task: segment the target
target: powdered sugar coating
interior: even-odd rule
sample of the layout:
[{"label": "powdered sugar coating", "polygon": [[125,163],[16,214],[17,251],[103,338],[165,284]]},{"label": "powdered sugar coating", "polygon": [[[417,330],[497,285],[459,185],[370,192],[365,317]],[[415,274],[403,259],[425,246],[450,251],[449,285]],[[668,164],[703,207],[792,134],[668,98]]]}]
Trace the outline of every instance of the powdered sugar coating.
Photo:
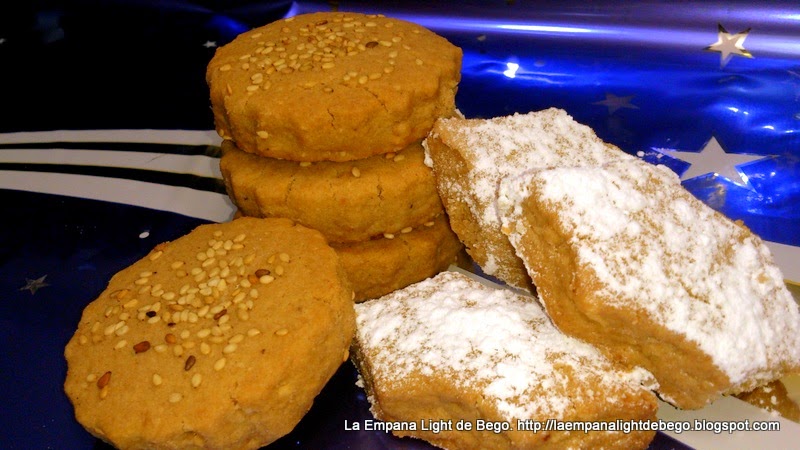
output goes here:
[{"label": "powdered sugar coating", "polygon": [[509,420],[516,418],[561,418],[574,402],[615,402],[614,393],[654,388],[654,382],[650,374],[642,369],[627,371],[614,368],[594,347],[560,333],[533,299],[522,297],[509,290],[491,288],[459,273],[443,272],[437,276],[375,300],[355,305],[357,317],[357,342],[373,369],[372,378],[384,383],[402,383],[404,378],[413,375],[448,377],[456,386],[481,390],[484,398]]},{"label": "powdered sugar coating", "polygon": [[[468,179],[462,186],[449,185],[452,192],[468,205],[472,214],[486,231],[504,239],[500,231],[501,223],[496,206],[497,186],[501,179],[518,175],[528,170],[558,166],[569,166],[600,165],[611,161],[634,158],[619,149],[600,140],[590,128],[575,121],[563,110],[552,108],[541,111],[482,120],[440,119],[437,127],[447,128],[452,135],[445,144],[449,145],[458,140],[457,149],[470,164]],[[487,262],[481,267],[488,275],[499,275],[495,256],[503,251],[488,241],[483,243],[487,248]],[[425,163],[433,166],[433,160],[428,156]]]},{"label": "powdered sugar coating", "polygon": [[559,168],[532,172],[501,183],[498,203],[511,243],[518,248],[526,231],[520,205],[534,194],[547,209],[559,212],[559,225],[570,238],[569,244],[576,252],[580,265],[589,267],[603,284],[601,295],[610,305],[644,311],[657,322],[697,344],[729,378],[735,393],[736,385],[754,379],[766,381],[776,378],[775,367],[800,367],[800,312],[767,248],[758,237],[709,208],[682,188],[676,175],[667,168],[635,160],[610,164],[600,168]]}]

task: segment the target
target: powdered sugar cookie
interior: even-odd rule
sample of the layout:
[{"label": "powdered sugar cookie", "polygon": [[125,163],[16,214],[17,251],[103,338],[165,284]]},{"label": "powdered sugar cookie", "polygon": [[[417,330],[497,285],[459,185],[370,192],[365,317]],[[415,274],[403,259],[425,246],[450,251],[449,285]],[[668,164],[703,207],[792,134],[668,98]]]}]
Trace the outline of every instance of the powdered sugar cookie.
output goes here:
[{"label": "powdered sugar cookie", "polygon": [[498,205],[505,233],[527,266],[546,309],[560,330],[598,346],[615,360],[649,369],[660,383],[659,395],[680,408],[699,408],[723,394],[732,394],[750,390],[800,368],[800,313],[766,245],[745,227],[720,215],[685,190],[672,170],[635,159],[594,167],[557,168],[533,172],[501,181]]},{"label": "powdered sugar cookie", "polygon": [[611,161],[633,158],[615,147],[600,140],[590,128],[574,121],[565,111],[552,108],[542,111],[488,119],[441,118],[437,121],[425,143],[429,163],[433,168],[438,190],[450,218],[453,229],[466,246],[468,252],[486,274],[494,276],[515,287],[531,289],[530,279],[522,261],[501,231],[501,224],[496,208],[497,186],[501,179],[519,174],[529,169],[562,166],[598,165]]},{"label": "powdered sugar cookie", "polygon": [[[615,432],[570,432],[544,429],[546,421],[578,421],[611,422],[617,420],[653,420],[658,404],[651,390],[655,382],[645,370],[619,368],[590,345],[560,333],[533,298],[520,296],[509,290],[489,287],[458,273],[444,272],[437,276],[375,300],[356,305],[357,327],[353,356],[363,380],[373,414],[380,420],[399,425],[393,434],[421,438],[439,447],[452,449],[565,448],[646,448],[654,435],[653,431]],[[458,422],[470,424],[469,429],[455,427]]]}]

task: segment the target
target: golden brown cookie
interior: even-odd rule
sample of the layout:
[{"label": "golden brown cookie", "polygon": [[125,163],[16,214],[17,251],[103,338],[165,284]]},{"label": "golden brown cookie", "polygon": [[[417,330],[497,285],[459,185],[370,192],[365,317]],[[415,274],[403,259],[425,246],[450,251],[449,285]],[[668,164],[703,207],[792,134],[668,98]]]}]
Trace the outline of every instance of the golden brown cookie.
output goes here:
[{"label": "golden brown cookie", "polygon": [[228,44],[218,49],[208,66],[206,75],[217,131],[225,139],[232,139],[245,151],[275,158],[299,161],[348,161],[400,150],[426,136],[436,118],[450,113],[454,108],[454,97],[460,77],[462,51],[434,33],[416,24],[380,16],[346,12],[318,12],[291,17],[245,32]]},{"label": "golden brown cookie", "polygon": [[337,253],[355,293],[355,298],[357,302],[381,296],[434,275],[457,263],[457,258],[464,247],[450,228],[446,215],[443,214],[418,227],[405,229],[400,232],[361,242],[341,244],[333,243],[331,245]]},{"label": "golden brown cookie", "polygon": [[633,158],[621,150],[600,140],[590,128],[576,122],[563,110],[551,108],[546,110],[489,119],[442,118],[438,120],[424,144],[427,148],[428,162],[433,168],[439,193],[449,216],[453,229],[465,244],[468,252],[484,272],[518,288],[532,290],[529,276],[523,264],[502,232],[496,208],[496,191],[499,180],[531,169],[558,166],[598,165],[609,161]]},{"label": "golden brown cookie", "polygon": [[525,263],[548,312],[559,329],[597,346],[616,360],[652,371],[660,385],[659,396],[680,408],[699,408],[721,395],[747,391],[800,369],[800,312],[764,242],[745,227],[724,217],[684,190],[674,171],[634,159],[595,167],[566,167],[537,171],[501,181],[497,203],[505,233]]},{"label": "golden brown cookie", "polygon": [[735,395],[736,397],[762,409],[779,415],[795,422],[800,422],[800,406],[790,397],[786,387],[781,380],[776,380],[768,384],[747,392]]},{"label": "golden brown cookie", "polygon": [[443,207],[437,192],[431,169],[424,164],[424,151],[419,143],[412,144],[400,152],[349,162],[300,163],[264,157],[243,152],[230,141],[224,141],[220,166],[229,196],[244,215],[255,217],[283,217],[292,219],[303,225],[319,230],[331,242],[347,242],[362,241],[388,233],[397,233],[408,227],[417,227],[443,212]]},{"label": "golden brown cookie", "polygon": [[648,421],[656,419],[657,401],[651,390],[656,382],[644,369],[626,369],[615,365],[592,346],[559,332],[533,298],[520,296],[507,289],[496,289],[456,272],[444,272],[436,276],[383,297],[356,305],[357,327],[352,353],[375,417],[391,426],[392,434],[423,439],[439,447],[451,449],[611,448],[628,449],[646,448],[655,431],[565,431],[556,429],[556,424],[614,426],[617,421]]},{"label": "golden brown cookie", "polygon": [[243,218],[226,223],[200,226],[184,237],[159,245],[141,260],[116,274],[100,297],[86,307],[76,332],[64,350],[68,366],[65,390],[74,406],[77,420],[94,435],[120,448],[259,448],[290,432],[311,406],[313,400],[346,357],[354,329],[352,293],[337,258],[320,233],[282,219]]}]

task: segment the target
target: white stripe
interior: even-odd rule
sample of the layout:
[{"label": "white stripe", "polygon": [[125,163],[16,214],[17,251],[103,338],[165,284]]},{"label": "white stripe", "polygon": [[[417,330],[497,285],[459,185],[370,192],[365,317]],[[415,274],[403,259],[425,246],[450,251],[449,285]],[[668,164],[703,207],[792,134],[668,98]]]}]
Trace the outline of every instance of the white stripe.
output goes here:
[{"label": "white stripe", "polygon": [[230,220],[235,209],[227,195],[188,188],[163,185],[138,181],[92,176],[41,172],[0,171],[0,189],[10,189],[91,199],[131,205],[172,212],[192,217],[218,222]]},{"label": "white stripe", "polygon": [[20,163],[74,165],[126,168],[163,171],[178,173],[187,173],[205,177],[221,178],[219,167],[219,159],[203,155],[180,155],[159,153],[96,150],[55,149],[6,149],[0,150],[0,162],[11,163]]},{"label": "white stripe", "polygon": [[786,280],[794,284],[800,284],[800,247],[767,241],[765,241],[773,256],[776,263],[781,269]]},{"label": "white stripe", "polygon": [[166,130],[144,129],[122,129],[120,130],[61,130],[28,132],[0,133],[0,144],[11,144],[49,142],[114,142],[147,143],[194,145],[212,145],[219,146],[222,140],[214,130]]}]

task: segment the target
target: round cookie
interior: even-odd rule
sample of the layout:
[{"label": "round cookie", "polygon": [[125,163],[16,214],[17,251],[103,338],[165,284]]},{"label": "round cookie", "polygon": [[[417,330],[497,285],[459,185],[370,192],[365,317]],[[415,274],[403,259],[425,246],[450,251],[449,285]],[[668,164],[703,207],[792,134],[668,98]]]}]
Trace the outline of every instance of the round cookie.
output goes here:
[{"label": "round cookie", "polygon": [[220,168],[229,196],[244,215],[254,217],[286,217],[323,233],[330,242],[347,242],[362,241],[388,233],[397,233],[406,228],[420,226],[442,212],[443,208],[431,169],[424,164],[424,150],[418,141],[395,154],[391,153],[350,162],[334,162],[300,163],[253,155],[240,150],[231,141],[223,141]]},{"label": "round cookie", "polygon": [[226,223],[200,226],[184,237],[158,246],[144,258],[116,274],[100,297],[85,308],[77,330],[65,348],[68,370],[64,388],[74,406],[77,420],[92,434],[120,448],[259,448],[290,432],[309,409],[315,397],[346,357],[354,331],[353,295],[336,256],[321,234],[285,219],[243,218]]},{"label": "round cookie", "polygon": [[343,267],[354,290],[356,302],[379,297],[427,278],[447,269],[452,264],[457,264],[464,247],[450,228],[446,215],[442,214],[414,230],[407,229],[400,233],[362,242],[343,244],[332,243],[331,245],[339,256]]},{"label": "round cookie", "polygon": [[245,151],[275,158],[299,161],[348,161],[399,150],[427,135],[437,117],[449,114],[455,107],[454,99],[460,76],[462,51],[445,39],[416,24],[386,17],[348,12],[321,12],[294,16],[243,33],[226,45],[219,48],[208,65],[206,75],[217,132],[225,139],[232,139]]}]

